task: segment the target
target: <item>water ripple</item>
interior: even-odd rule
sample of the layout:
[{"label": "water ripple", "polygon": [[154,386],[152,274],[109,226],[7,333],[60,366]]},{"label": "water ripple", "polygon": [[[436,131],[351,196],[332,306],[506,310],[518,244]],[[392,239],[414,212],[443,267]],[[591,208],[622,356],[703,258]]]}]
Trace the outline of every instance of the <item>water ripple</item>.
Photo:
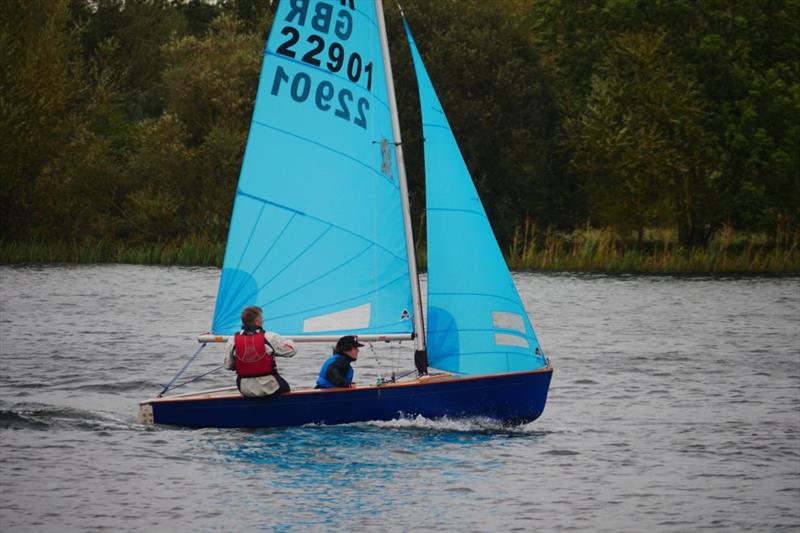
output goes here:
[{"label": "water ripple", "polygon": [[[540,421],[510,429],[486,420],[430,420],[419,417],[386,422],[249,431],[143,426],[135,421],[139,401],[153,396],[194,350],[195,336],[207,327],[218,281],[218,269],[98,265],[74,267],[0,267],[0,473],[4,490],[0,500],[0,520],[4,531],[66,530],[323,531],[439,529],[473,531],[639,531],[643,530],[796,531],[800,528],[800,322],[800,278],[686,278],[523,273],[514,276],[538,334],[556,367],[547,408]],[[295,386],[311,385],[330,347],[305,345],[298,356],[281,364],[281,370]],[[410,369],[409,347],[393,350],[376,347],[377,357],[367,356],[356,365],[357,380],[373,381],[385,365]],[[196,375],[220,365],[220,347],[209,347],[188,374]],[[219,372],[199,386],[211,388],[231,385],[232,374]],[[48,324],[49,339],[30,336],[30,324]]]}]

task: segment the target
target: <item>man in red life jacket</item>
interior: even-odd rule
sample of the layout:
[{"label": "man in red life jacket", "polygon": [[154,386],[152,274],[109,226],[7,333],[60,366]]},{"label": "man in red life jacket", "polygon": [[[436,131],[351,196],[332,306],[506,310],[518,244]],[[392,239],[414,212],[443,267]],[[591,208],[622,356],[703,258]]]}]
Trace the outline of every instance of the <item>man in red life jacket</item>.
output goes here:
[{"label": "man in red life jacket", "polygon": [[297,353],[292,340],[285,339],[274,333],[263,331],[263,314],[260,307],[252,306],[244,309],[241,314],[242,330],[229,338],[224,367],[230,370],[235,370],[237,374],[237,387],[244,397],[265,397],[291,390],[289,384],[279,375],[274,357],[292,357]]}]

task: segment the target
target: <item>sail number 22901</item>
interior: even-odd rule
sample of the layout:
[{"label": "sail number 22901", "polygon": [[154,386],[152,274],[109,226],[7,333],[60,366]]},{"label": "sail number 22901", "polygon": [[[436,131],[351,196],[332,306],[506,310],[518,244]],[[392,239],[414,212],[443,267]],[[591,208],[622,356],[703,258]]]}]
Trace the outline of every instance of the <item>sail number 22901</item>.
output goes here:
[{"label": "sail number 22901", "polygon": [[[354,0],[287,0],[284,20],[285,25],[275,37],[278,41],[274,54],[307,68],[292,74],[278,64],[276,68],[270,94],[278,96],[282,90],[298,103],[304,103],[311,99],[320,111],[329,112],[366,130],[368,113],[370,105],[367,98],[354,96],[362,92],[365,86],[368,93],[372,90],[373,76],[373,64],[356,51],[351,49],[355,27],[354,17],[357,13]],[[314,77],[306,69],[315,73]],[[320,82],[319,77],[327,78]]]},{"label": "sail number 22901", "polygon": [[314,102],[319,110],[327,112],[333,110],[334,115],[344,120],[351,121],[359,127],[367,129],[366,113],[369,109],[369,101],[363,97],[354,102],[354,94],[348,89],[344,88],[337,91],[332,82],[328,81],[321,81],[314,88],[314,83],[310,75],[304,72],[297,72],[292,78],[282,66],[277,66],[271,90],[272,95],[277,96],[280,92],[283,85],[287,85],[290,97],[298,103],[305,103],[313,95]]}]

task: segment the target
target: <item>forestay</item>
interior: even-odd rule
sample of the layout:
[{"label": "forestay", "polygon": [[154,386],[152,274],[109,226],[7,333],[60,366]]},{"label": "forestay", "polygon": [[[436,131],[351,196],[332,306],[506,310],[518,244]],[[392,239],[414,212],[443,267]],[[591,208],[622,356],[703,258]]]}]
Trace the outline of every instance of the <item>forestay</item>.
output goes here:
[{"label": "forestay", "polygon": [[531,324],[513,282],[454,136],[407,25],[406,30],[419,88],[423,127],[426,182],[428,271],[427,346],[430,366],[440,369],[467,374],[476,374],[531,370],[546,366],[546,362]]},{"label": "forestay", "polygon": [[287,335],[412,333],[413,310],[394,143],[374,3],[349,0],[287,0],[280,3],[267,44],[254,111],[235,200],[212,327],[214,334],[229,334],[238,330],[240,310],[249,304],[264,308],[265,328]]}]

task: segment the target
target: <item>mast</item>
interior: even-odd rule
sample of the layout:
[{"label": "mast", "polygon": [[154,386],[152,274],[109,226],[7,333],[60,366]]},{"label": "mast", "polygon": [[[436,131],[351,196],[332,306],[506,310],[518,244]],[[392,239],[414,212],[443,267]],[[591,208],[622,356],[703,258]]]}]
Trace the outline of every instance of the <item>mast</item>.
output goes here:
[{"label": "mast", "polygon": [[394,139],[404,223],[407,254],[409,265],[409,274],[412,291],[412,297],[414,309],[415,350],[425,350],[425,339],[419,279],[418,275],[412,229],[407,181],[404,162],[401,136],[390,56],[382,0],[375,0],[376,14],[380,35],[385,77],[391,117]]}]

